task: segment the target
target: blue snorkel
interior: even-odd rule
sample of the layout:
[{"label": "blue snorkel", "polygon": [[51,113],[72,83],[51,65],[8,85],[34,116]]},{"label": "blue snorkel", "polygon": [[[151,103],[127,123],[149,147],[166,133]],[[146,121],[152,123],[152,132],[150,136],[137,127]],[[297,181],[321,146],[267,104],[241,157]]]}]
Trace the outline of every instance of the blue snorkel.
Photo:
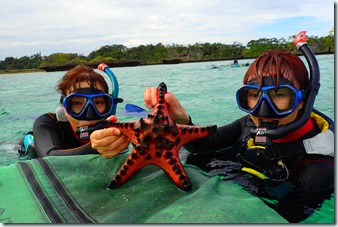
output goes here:
[{"label": "blue snorkel", "polygon": [[112,88],[113,90],[111,95],[113,100],[113,105],[111,113],[111,115],[115,115],[116,114],[117,104],[123,102],[123,100],[122,98],[118,98],[119,90],[118,80],[117,79],[115,75],[109,68],[107,64],[103,63],[102,63],[98,65],[98,69],[101,71],[105,72],[109,77],[111,81],[113,86]]},{"label": "blue snorkel", "polygon": [[263,141],[257,144],[265,145],[269,144],[272,140],[280,138],[285,136],[291,132],[299,128],[304,125],[309,118],[313,109],[315,98],[318,93],[320,86],[320,72],[318,63],[314,54],[310,48],[307,43],[306,36],[306,31],[302,31],[297,34],[294,40],[294,44],[302,53],[306,59],[309,66],[310,73],[309,84],[305,94],[304,104],[300,114],[299,118],[293,122],[288,124],[279,126],[276,128],[271,129],[262,127],[263,128],[252,128],[250,131],[251,137],[253,137],[255,141]]}]

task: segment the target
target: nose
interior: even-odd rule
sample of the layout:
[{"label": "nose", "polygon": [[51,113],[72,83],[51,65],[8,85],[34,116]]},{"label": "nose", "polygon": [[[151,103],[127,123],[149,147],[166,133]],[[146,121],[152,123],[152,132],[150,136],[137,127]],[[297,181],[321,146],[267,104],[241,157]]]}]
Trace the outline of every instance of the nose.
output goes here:
[{"label": "nose", "polygon": [[86,119],[89,120],[96,120],[100,118],[97,114],[92,105],[88,105],[86,112]]},{"label": "nose", "polygon": [[258,108],[253,115],[259,117],[267,118],[271,118],[275,116],[274,112],[266,99],[263,99],[260,106]]}]

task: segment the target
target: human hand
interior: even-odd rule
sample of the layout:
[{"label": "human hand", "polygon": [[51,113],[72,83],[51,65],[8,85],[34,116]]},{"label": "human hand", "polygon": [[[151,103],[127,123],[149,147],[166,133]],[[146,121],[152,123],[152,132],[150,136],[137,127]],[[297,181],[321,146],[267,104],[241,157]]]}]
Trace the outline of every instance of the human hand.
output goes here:
[{"label": "human hand", "polygon": [[[111,128],[107,128],[94,131],[90,136],[91,144],[92,148],[97,150],[103,157],[107,158],[111,158],[115,156],[127,148],[130,142],[130,140],[122,134],[120,130],[116,128],[112,127]],[[117,120],[116,116],[110,116],[107,120],[114,122],[118,121]]]},{"label": "human hand", "polygon": [[[165,99],[168,105],[168,110],[169,114],[177,124],[185,124],[189,123],[190,119],[184,108],[183,108],[178,100],[172,93],[168,92],[165,96]],[[154,107],[157,102],[158,98],[157,93],[157,87],[153,87],[149,88],[149,87],[144,90],[144,103],[150,110]]]}]

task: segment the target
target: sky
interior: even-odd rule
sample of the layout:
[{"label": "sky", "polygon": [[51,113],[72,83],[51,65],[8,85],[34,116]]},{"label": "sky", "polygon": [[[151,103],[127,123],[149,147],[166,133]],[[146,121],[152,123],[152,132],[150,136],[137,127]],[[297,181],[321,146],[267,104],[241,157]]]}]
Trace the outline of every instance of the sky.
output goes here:
[{"label": "sky", "polygon": [[0,0],[0,60],[10,57],[18,58],[39,53],[44,57],[54,53],[77,53],[85,56],[105,45],[121,44],[129,48],[141,45],[156,44],[161,43],[165,45],[175,44],[186,45],[198,43],[215,43],[232,44],[236,42],[246,45],[249,41],[264,38],[288,38],[305,29],[308,36],[327,36],[334,25],[334,14],[335,2],[331,0],[235,0],[50,0],[31,0],[27,1],[17,0]]}]

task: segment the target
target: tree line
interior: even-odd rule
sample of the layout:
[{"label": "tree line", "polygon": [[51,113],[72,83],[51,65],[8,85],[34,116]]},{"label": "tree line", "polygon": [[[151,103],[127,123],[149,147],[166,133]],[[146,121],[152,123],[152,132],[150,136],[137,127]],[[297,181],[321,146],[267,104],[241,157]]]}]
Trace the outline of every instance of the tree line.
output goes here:
[{"label": "tree line", "polygon": [[[153,45],[152,44],[129,48],[120,44],[107,45],[103,46],[97,50],[93,51],[87,56],[75,53],[54,53],[48,56],[43,56],[39,53],[29,56],[19,57],[21,58],[8,57],[0,61],[0,71],[22,70],[29,69],[42,69],[55,68],[66,69],[74,66],[80,63],[90,65],[95,67],[100,63],[104,62],[111,66],[148,65],[153,64],[189,62],[237,59],[255,58],[267,50],[283,50],[292,52],[296,54],[301,54],[295,48],[293,44],[294,35],[287,38],[263,38],[249,41],[246,46],[238,42],[232,44],[212,43],[196,43],[192,45],[184,45],[174,44],[164,45],[160,43]],[[323,37],[313,36],[307,36],[307,42],[315,54],[330,53],[334,53],[334,27],[329,32],[327,36]]]}]

